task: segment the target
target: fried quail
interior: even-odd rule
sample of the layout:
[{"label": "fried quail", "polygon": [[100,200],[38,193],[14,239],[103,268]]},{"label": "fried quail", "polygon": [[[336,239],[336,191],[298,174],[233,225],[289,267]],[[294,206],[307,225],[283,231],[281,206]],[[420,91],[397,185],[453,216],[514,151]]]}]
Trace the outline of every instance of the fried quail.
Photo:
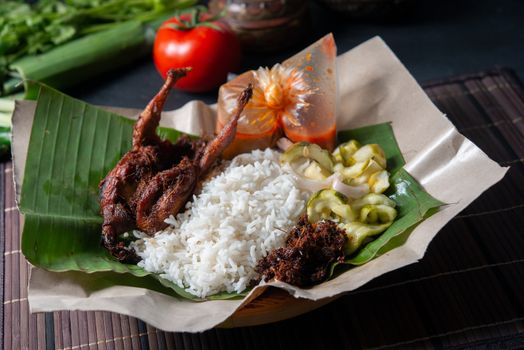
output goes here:
[{"label": "fried quail", "polygon": [[219,157],[222,152],[234,138],[239,116],[252,95],[252,88],[250,85],[239,95],[237,109],[228,123],[214,139],[208,142],[201,140],[192,140],[187,137],[182,137],[174,144],[167,140],[163,141],[156,133],[165,101],[169,92],[178,80],[186,75],[190,68],[171,69],[163,86],[141,114],[134,127],[132,149],[123,156],[117,164],[100,183],[100,205],[103,218],[102,231],[102,243],[107,250],[120,261],[128,263],[135,263],[139,260],[134,252],[126,247],[124,243],[118,241],[118,236],[133,229],[138,229],[151,236],[167,226],[165,219],[172,215],[176,215],[183,207],[192,194],[197,183],[205,174]]}]

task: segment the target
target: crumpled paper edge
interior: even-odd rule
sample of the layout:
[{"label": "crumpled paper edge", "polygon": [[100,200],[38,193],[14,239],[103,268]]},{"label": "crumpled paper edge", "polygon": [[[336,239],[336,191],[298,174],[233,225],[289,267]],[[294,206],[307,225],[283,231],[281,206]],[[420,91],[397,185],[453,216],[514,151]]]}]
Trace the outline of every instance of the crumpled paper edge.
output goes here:
[{"label": "crumpled paper edge", "polygon": [[[339,76],[344,72],[339,81],[340,100],[338,122],[339,130],[388,121],[387,114],[392,112],[384,107],[388,102],[401,107],[405,115],[401,119],[393,118],[392,125],[400,147],[406,160],[406,170],[420,182],[431,195],[450,204],[422,223],[414,230],[405,244],[364,265],[356,267],[336,278],[309,289],[300,289],[281,282],[274,282],[269,284],[286,290],[296,297],[318,300],[356,289],[377,276],[415,262],[422,258],[430,241],[444,225],[488,188],[500,180],[508,169],[501,167],[455,129],[448,119],[436,108],[406,69],[381,39],[375,37],[339,57],[337,61]],[[116,286],[102,290],[90,291],[86,274],[79,272],[55,273],[34,268],[31,275],[28,298],[32,312],[72,309],[77,310],[103,310],[117,312],[140,318],[158,328],[168,331],[202,331],[221,323],[242,306],[242,300],[212,301],[196,303],[174,298],[140,288]],[[191,133],[205,133],[214,128],[214,124],[206,124],[186,117],[195,113],[211,115],[214,111],[201,102],[193,101],[176,111],[166,112],[161,124]],[[16,118],[16,114],[13,122],[14,168],[14,175],[20,183],[25,157],[22,142],[16,135],[16,130],[29,121]],[[17,103],[17,113],[23,110],[27,113],[32,108],[28,102]],[[390,76],[385,80],[398,79],[401,86],[384,85],[384,76]],[[427,122],[416,123],[418,117],[427,119],[431,116],[432,128],[427,128]],[[125,300],[131,302],[141,300],[131,310]],[[344,117],[348,107],[353,113],[352,119]],[[459,175],[475,174],[475,181]],[[162,304],[162,313],[150,312]],[[60,293],[62,287],[69,291],[65,294]],[[258,292],[254,289],[247,298]],[[479,172],[479,167],[490,170]],[[421,131],[425,137],[417,137]],[[457,186],[463,186],[454,192]],[[340,69],[341,64],[347,69]]]}]

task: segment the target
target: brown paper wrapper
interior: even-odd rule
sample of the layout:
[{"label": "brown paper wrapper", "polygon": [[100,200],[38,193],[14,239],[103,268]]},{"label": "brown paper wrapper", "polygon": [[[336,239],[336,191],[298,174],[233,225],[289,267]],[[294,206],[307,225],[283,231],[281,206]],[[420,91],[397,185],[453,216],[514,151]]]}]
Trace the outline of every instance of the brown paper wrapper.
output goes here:
[{"label": "brown paper wrapper", "polygon": [[[501,167],[455,129],[451,123],[434,105],[398,59],[378,36],[337,57],[337,67],[339,82],[339,102],[336,127],[341,130],[391,121],[399,145],[406,161],[405,169],[419,181],[430,194],[448,204],[416,227],[405,244],[361,266],[356,267],[331,280],[309,289],[301,289],[279,282],[269,284],[286,290],[295,297],[319,300],[356,289],[376,277],[415,262],[422,258],[429,243],[442,227],[483,192],[502,178],[508,168]],[[64,310],[107,310],[137,317],[160,329],[168,331],[203,331],[220,324],[265,287],[259,287],[243,300],[193,302],[174,298],[142,288],[119,286],[95,289],[91,282],[94,276],[79,272],[55,273],[33,267],[30,281],[28,298],[32,312]],[[164,113],[161,124],[192,134],[209,135],[214,131],[215,108],[193,100],[180,109]],[[34,102],[18,102],[13,119],[14,174],[19,195],[34,111]],[[137,114],[134,110],[117,110],[130,118]],[[101,272],[96,278],[110,278]]]}]

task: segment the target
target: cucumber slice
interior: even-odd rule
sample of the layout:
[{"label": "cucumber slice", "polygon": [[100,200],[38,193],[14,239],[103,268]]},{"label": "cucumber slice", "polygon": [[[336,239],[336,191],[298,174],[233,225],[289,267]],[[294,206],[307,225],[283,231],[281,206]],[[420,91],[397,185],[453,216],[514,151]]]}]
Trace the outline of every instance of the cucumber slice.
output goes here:
[{"label": "cucumber slice", "polygon": [[381,147],[377,144],[368,144],[363,146],[354,153],[350,158],[349,162],[352,164],[360,162],[367,161],[371,159],[378,163],[381,168],[384,169],[386,168],[386,161],[385,154]]},{"label": "cucumber slice", "polygon": [[361,146],[359,142],[355,140],[351,140],[338,146],[333,153],[333,156],[337,162],[341,163],[345,166],[352,166],[354,163],[352,156]]},{"label": "cucumber slice", "polygon": [[358,250],[367,238],[375,236],[381,233],[387,229],[391,224],[391,222],[385,224],[373,225],[363,223],[359,222],[351,222],[340,226],[346,231],[346,236],[347,238],[344,249],[347,256],[352,254]]},{"label": "cucumber slice", "polygon": [[315,144],[311,144],[306,142],[300,142],[293,145],[284,153],[282,155],[280,161],[286,163],[291,163],[302,158],[306,158],[311,159],[315,161],[327,172],[332,173],[334,163],[329,152],[323,149],[319,146]]},{"label": "cucumber slice", "polygon": [[324,219],[329,219],[344,222],[350,222],[354,220],[356,216],[351,207],[347,202],[347,198],[343,194],[331,189],[324,189],[312,195],[307,204],[307,214],[310,222],[314,223]]}]

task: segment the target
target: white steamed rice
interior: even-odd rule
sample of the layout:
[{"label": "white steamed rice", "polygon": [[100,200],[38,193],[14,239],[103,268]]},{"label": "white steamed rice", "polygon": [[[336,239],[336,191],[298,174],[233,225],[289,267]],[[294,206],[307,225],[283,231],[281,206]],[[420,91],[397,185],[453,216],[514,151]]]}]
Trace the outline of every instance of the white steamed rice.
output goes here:
[{"label": "white steamed rice", "polygon": [[254,269],[258,260],[274,249],[284,245],[287,232],[293,226],[304,209],[308,193],[296,188],[292,175],[279,165],[279,152],[268,149],[238,156],[219,174],[205,183],[200,194],[187,204],[186,211],[168,219],[169,227],[152,238],[143,236],[132,245],[143,260],[138,264],[150,272],[157,273],[193,294],[201,298],[224,291],[242,292],[256,276]]}]

